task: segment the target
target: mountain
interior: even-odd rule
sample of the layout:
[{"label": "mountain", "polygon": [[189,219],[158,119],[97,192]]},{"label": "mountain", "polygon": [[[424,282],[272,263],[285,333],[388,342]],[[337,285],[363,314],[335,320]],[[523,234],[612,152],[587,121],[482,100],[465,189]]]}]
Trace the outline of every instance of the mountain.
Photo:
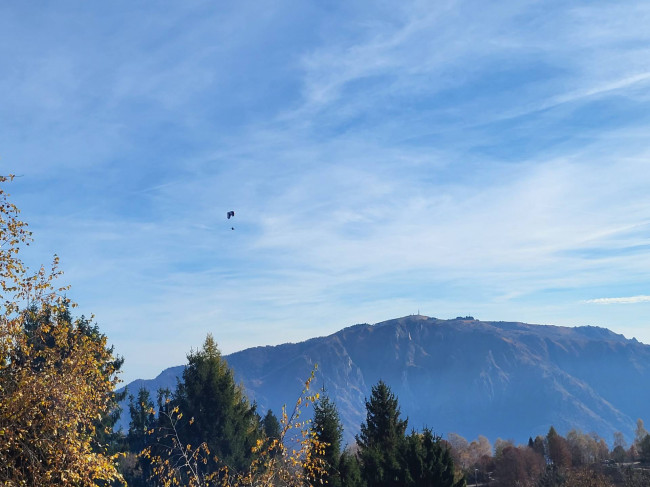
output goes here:
[{"label": "mountain", "polygon": [[[545,435],[552,424],[562,434],[575,427],[585,432],[596,432],[610,442],[615,431],[622,431],[631,441],[637,418],[649,418],[650,409],[650,346],[599,327],[564,327],[508,322],[484,322],[469,317],[446,320],[413,315],[372,325],[362,324],[349,327],[331,335],[301,342],[247,349],[225,357],[262,415],[270,408],[279,416],[283,404],[293,405],[314,365],[318,364],[316,388],[324,386],[337,405],[345,428],[346,441],[351,443],[365,417],[365,398],[370,396],[370,387],[383,379],[398,397],[403,417],[408,417],[410,428],[430,427],[438,434],[457,433],[471,440],[481,434],[493,441],[498,437],[522,442],[539,434]],[[160,386],[173,388],[184,367],[178,366],[166,370],[153,380],[132,382],[127,387],[134,395],[142,385],[154,393]],[[122,427],[128,429],[128,418],[122,418]]]}]

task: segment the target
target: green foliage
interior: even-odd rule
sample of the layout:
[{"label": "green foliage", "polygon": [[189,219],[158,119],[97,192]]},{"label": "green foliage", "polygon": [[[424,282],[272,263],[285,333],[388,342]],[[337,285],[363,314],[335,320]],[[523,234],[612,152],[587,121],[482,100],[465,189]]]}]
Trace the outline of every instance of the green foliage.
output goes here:
[{"label": "green foliage", "polygon": [[269,439],[279,439],[281,436],[281,426],[279,421],[273,412],[269,409],[266,414],[262,421],[262,427],[265,437]]},{"label": "green foliage", "polygon": [[194,416],[188,421],[178,405],[173,406],[173,402],[170,398],[163,399],[165,392],[160,390],[158,426],[154,429],[157,441],[143,450],[141,456],[150,462],[152,471],[151,479],[156,486],[219,487],[309,487],[323,475],[324,464],[321,458],[324,452],[324,445],[317,439],[317,434],[308,427],[310,421],[299,421],[302,411],[318,400],[318,394],[309,393],[311,383],[314,379],[316,368],[314,368],[291,414],[283,407],[279,438],[259,437],[250,452],[254,457],[246,469],[234,470],[211,451],[206,441],[199,444],[187,443],[183,433],[183,425],[191,426],[195,423]]},{"label": "green foliage", "polygon": [[449,447],[442,440],[439,436],[434,435],[430,429],[425,428],[422,433],[412,432],[406,439],[405,458],[408,471],[407,484],[416,487],[460,487],[465,485],[465,478],[455,481],[455,473],[454,464]]},{"label": "green foliage", "polygon": [[322,454],[318,454],[325,466],[325,471],[316,479],[316,483],[320,482],[335,487],[340,487],[341,481],[339,474],[339,464],[341,452],[341,445],[343,429],[337,408],[335,404],[323,390],[319,399],[314,405],[314,415],[312,429],[318,436],[319,441],[323,444],[324,448]]},{"label": "green foliage", "polygon": [[427,428],[421,433],[413,432],[408,437],[404,436],[408,421],[400,419],[400,411],[397,398],[382,380],[372,388],[371,399],[366,401],[367,414],[365,423],[361,425],[360,433],[357,437],[362,477],[368,486],[377,487],[419,486],[458,487],[465,485],[465,478],[455,479],[455,469],[450,448]]},{"label": "green foliage", "polygon": [[154,413],[154,405],[150,397],[149,391],[143,387],[138,390],[137,397],[129,394],[129,406],[130,420],[128,433],[126,439],[126,445],[128,449],[128,454],[120,461],[120,469],[129,486],[136,487],[147,485],[147,480],[151,474],[150,462],[138,455],[152,441],[151,432],[156,424],[156,419]]},{"label": "green foliage", "polygon": [[140,451],[145,448],[150,438],[149,430],[155,426],[154,405],[150,398],[150,394],[148,390],[141,386],[135,399],[133,395],[129,395],[129,403],[130,421],[127,441],[130,451]]},{"label": "green foliage", "polygon": [[339,461],[339,476],[342,487],[365,487],[365,482],[362,477],[361,472],[360,464],[357,456],[347,449],[341,454]]},{"label": "green foliage", "polygon": [[235,383],[233,372],[222,357],[212,336],[208,335],[201,349],[188,355],[188,365],[183,373],[183,379],[179,384],[168,409],[178,408],[188,421],[179,421],[177,426],[179,435],[189,445],[199,445],[205,443],[211,454],[218,457],[220,461],[235,471],[244,471],[249,467],[254,457],[251,451],[262,435],[259,418],[255,411],[255,406],[250,404],[241,386]]},{"label": "green foliage", "polygon": [[361,425],[360,433],[356,438],[359,450],[363,477],[370,486],[378,487],[404,486],[406,481],[406,471],[403,467],[402,451],[405,440],[405,433],[408,421],[400,419],[400,412],[397,399],[388,386],[381,379],[378,384],[372,387],[371,396],[366,402],[366,422]]}]

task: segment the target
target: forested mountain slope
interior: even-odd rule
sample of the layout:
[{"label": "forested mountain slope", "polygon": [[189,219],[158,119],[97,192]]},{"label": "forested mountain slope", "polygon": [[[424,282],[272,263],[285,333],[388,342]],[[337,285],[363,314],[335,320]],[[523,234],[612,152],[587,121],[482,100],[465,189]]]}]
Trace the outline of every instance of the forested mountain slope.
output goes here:
[{"label": "forested mountain slope", "polygon": [[[636,418],[650,418],[650,346],[597,327],[559,327],[506,322],[485,322],[472,319],[441,320],[418,315],[413,315],[372,325],[365,324],[348,327],[332,335],[294,344],[251,348],[225,357],[262,415],[270,407],[279,416],[282,404],[292,405],[314,364],[318,364],[317,387],[324,385],[338,406],[345,428],[346,439],[351,442],[365,416],[364,400],[373,384],[382,378],[398,397],[403,416],[408,416],[411,428],[431,427],[438,434],[457,433],[470,439],[482,434],[493,440],[499,437],[520,442],[538,434],[546,434],[552,424],[560,431],[578,428],[585,432],[595,431],[610,442],[614,431],[621,431],[631,440]],[[154,393],[160,386],[169,387],[182,372],[183,366],[166,369],[157,379],[133,382],[127,386],[134,395],[142,384]],[[128,429],[127,407],[121,424]]]}]

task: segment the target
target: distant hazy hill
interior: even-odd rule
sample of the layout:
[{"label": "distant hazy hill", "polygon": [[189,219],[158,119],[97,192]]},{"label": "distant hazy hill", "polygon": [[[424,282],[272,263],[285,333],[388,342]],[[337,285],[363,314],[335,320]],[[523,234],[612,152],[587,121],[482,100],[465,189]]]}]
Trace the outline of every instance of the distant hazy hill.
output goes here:
[{"label": "distant hazy hill", "polygon": [[[301,343],[252,348],[229,355],[226,359],[263,415],[269,407],[279,416],[282,404],[293,404],[314,364],[318,364],[317,387],[324,385],[338,406],[345,428],[346,440],[351,442],[365,416],[364,399],[369,396],[371,386],[382,378],[398,396],[402,414],[409,418],[409,426],[419,429],[426,425],[442,436],[452,431],[472,440],[482,433],[493,441],[498,437],[526,441],[528,437],[546,433],[552,424],[563,434],[573,427],[586,432],[595,431],[611,443],[613,432],[619,430],[632,439],[636,418],[650,419],[650,347],[602,328],[592,327],[573,328],[504,322],[484,322],[471,319],[442,320],[415,315],[371,325],[354,325],[327,337],[315,338]],[[184,366],[178,366],[166,370],[153,380],[137,380],[127,386],[134,395],[142,384],[154,393],[160,387],[173,387]],[[127,429],[129,419],[125,417],[121,423]]]}]

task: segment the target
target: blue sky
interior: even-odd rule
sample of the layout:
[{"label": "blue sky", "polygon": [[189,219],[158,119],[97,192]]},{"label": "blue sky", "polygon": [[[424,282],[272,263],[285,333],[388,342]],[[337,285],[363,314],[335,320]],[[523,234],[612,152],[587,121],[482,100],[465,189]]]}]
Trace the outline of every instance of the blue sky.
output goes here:
[{"label": "blue sky", "polygon": [[599,325],[650,344],[650,29],[650,5],[639,2],[440,1],[436,2],[234,2],[214,1],[6,2],[0,5],[0,120],[0,168],[19,176],[8,189],[36,237],[25,258],[34,267],[59,254],[70,296],[85,314],[91,313],[125,360],[123,379],[150,378],[164,368],[184,362],[186,353],[212,332],[224,352],[329,334],[349,325],[417,313],[444,318],[470,314],[481,319],[565,325]]}]

